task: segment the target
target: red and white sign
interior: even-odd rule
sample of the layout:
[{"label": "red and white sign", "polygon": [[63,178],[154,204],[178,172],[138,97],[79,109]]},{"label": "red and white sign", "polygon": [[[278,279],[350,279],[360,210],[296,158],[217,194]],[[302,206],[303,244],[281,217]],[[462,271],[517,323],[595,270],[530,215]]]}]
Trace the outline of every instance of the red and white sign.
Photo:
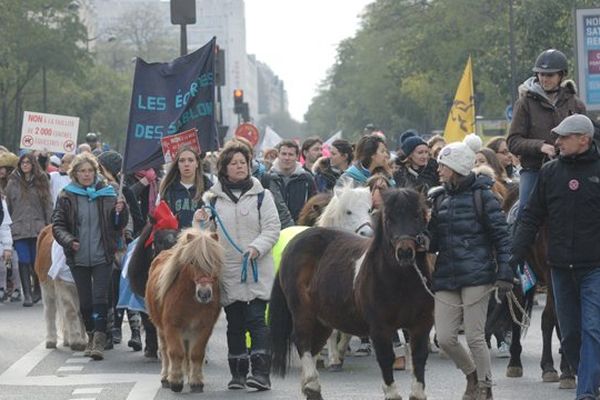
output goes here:
[{"label": "red and white sign", "polygon": [[78,117],[67,116],[25,111],[23,118],[22,130],[21,135],[20,148],[34,150],[44,150],[59,153],[74,153],[76,149],[79,121]]},{"label": "red and white sign", "polygon": [[198,138],[198,130],[194,128],[177,134],[167,136],[160,139],[163,155],[166,163],[171,163],[176,157],[179,148],[184,147],[188,147],[200,154],[201,150]]},{"label": "red and white sign", "polygon": [[256,126],[252,124],[248,123],[244,123],[239,125],[235,132],[235,136],[243,138],[247,140],[251,143],[253,147],[257,145],[259,140],[259,132]]}]

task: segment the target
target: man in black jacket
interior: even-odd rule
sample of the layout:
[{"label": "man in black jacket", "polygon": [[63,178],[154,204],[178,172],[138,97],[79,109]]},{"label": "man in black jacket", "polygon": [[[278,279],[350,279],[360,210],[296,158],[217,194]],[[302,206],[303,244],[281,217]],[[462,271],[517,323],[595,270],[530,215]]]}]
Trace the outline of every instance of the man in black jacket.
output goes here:
[{"label": "man in black jacket", "polygon": [[577,399],[597,399],[600,382],[600,295],[600,185],[600,155],[592,140],[594,129],[591,120],[584,115],[575,114],[566,118],[551,131],[558,135],[556,143],[560,151],[559,158],[545,164],[540,171],[539,179],[523,211],[521,220],[514,238],[511,265],[515,266],[523,261],[528,248],[533,244],[538,229],[545,223],[549,233],[547,257],[551,270],[557,315],[562,335],[561,346],[567,358],[578,374]]}]

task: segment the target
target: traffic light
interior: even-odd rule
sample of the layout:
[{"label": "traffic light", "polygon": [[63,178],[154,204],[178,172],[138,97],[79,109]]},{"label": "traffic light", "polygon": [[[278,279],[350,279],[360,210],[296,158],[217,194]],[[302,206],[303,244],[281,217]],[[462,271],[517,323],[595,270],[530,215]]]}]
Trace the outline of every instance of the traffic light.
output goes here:
[{"label": "traffic light", "polygon": [[224,86],[226,82],[225,79],[225,51],[218,46],[216,46],[215,53],[215,86]]},{"label": "traffic light", "polygon": [[243,108],[244,98],[243,100],[244,95],[244,91],[240,89],[235,89],[234,92],[234,111],[236,114],[240,114],[243,112]]}]

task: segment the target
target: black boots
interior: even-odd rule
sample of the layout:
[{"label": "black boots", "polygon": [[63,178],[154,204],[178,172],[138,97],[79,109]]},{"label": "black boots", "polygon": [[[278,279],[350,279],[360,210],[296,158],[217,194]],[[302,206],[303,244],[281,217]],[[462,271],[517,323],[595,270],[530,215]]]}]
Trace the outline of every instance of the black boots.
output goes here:
[{"label": "black boots", "polygon": [[252,375],[247,378],[246,383],[248,387],[256,389],[260,391],[269,390],[271,389],[271,383],[269,378],[271,365],[271,359],[270,355],[266,354],[252,354],[250,358],[251,362],[252,371]]},{"label": "black boots", "polygon": [[19,272],[21,280],[22,287],[24,299],[23,300],[23,307],[29,307],[33,306],[32,291],[32,273],[30,264],[24,263],[19,262]]},{"label": "black boots", "polygon": [[232,377],[231,381],[228,384],[228,390],[238,390],[246,388],[246,377],[248,373],[249,369],[249,363],[248,358],[229,358],[228,361],[230,370]]},{"label": "black boots", "polygon": [[128,346],[132,348],[135,352],[143,350],[142,349],[142,342],[141,337],[140,328],[133,328],[131,334],[131,338],[128,342]]}]

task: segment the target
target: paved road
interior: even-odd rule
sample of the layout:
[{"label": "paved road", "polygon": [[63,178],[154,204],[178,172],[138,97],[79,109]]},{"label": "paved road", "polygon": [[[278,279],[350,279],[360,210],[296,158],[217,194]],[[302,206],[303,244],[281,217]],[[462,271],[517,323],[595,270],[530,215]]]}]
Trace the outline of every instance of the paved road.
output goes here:
[{"label": "paved road", "polygon": [[[0,304],[0,400],[36,399],[53,400],[91,400],[206,399],[300,399],[299,386],[299,371],[296,367],[285,380],[274,379],[272,391],[256,394],[232,392],[225,389],[229,376],[226,360],[224,317],[220,319],[211,339],[209,347],[209,363],[205,368],[205,393],[190,395],[186,386],[183,394],[174,394],[160,387],[158,362],[145,359],[142,354],[133,352],[123,344],[116,346],[114,350],[106,352],[104,362],[95,362],[63,347],[53,350],[45,350],[43,341],[44,335],[43,311],[40,305],[28,309],[16,304]],[[541,382],[539,364],[541,353],[541,334],[539,328],[541,307],[537,306],[534,310],[532,326],[524,342],[525,353],[523,359],[525,370],[523,379],[510,379],[505,377],[504,372],[507,360],[493,357],[493,371],[495,379],[494,399],[518,399],[571,400],[575,398],[575,390],[558,390],[558,384]],[[362,358],[351,357],[347,358],[344,372],[338,373],[321,372],[324,399],[382,399],[381,381],[375,358],[371,356]],[[437,354],[431,354],[426,372],[428,400],[445,400],[460,399],[465,383],[461,374],[450,361]],[[410,390],[411,375],[406,372],[396,372],[396,377],[405,400]],[[555,340],[555,360],[558,360]]]}]

